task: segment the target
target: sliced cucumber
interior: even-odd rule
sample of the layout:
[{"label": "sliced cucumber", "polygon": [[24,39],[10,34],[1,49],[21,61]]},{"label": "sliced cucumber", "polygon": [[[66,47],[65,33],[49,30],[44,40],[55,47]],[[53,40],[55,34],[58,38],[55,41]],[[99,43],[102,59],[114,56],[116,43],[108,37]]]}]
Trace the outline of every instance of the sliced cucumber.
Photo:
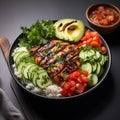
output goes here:
[{"label": "sliced cucumber", "polygon": [[32,81],[34,85],[36,85],[36,81],[39,77],[40,78],[42,77],[40,76],[47,75],[47,72],[43,69],[40,70],[39,68],[38,70],[34,71],[32,75]]},{"label": "sliced cucumber", "polygon": [[92,87],[95,86],[98,82],[98,76],[95,74],[89,74],[88,77],[88,81],[89,79],[88,84],[91,88]]},{"label": "sliced cucumber", "polygon": [[93,59],[94,54],[95,56],[95,51],[91,49],[92,50],[87,51],[89,50],[81,50],[79,54],[79,58],[83,60],[84,62],[89,60]]},{"label": "sliced cucumber", "polygon": [[36,86],[36,81],[39,75],[39,73],[38,72],[34,72],[33,75],[32,81],[35,86]]},{"label": "sliced cucumber", "polygon": [[28,51],[26,47],[20,47],[14,52],[22,52],[20,51],[28,52]]},{"label": "sliced cucumber", "polygon": [[100,52],[96,51],[95,54],[95,58],[96,60],[100,59],[101,55]]},{"label": "sliced cucumber", "polygon": [[15,64],[17,65],[19,62],[23,57],[27,57],[31,55],[27,52],[20,52],[22,53],[18,55],[16,59]]},{"label": "sliced cucumber", "polygon": [[92,71],[92,65],[89,63],[85,63],[81,65],[81,70],[84,71],[88,71],[89,75]]},{"label": "sliced cucumber", "polygon": [[87,59],[89,57],[93,57],[95,55],[95,51],[91,49],[92,50],[90,50],[86,52],[87,56],[86,55]]},{"label": "sliced cucumber", "polygon": [[19,67],[18,65],[17,70],[21,75],[22,71],[22,68],[25,67],[26,63],[24,62],[20,62]]},{"label": "sliced cucumber", "polygon": [[33,75],[32,81],[34,85],[36,85],[41,88],[45,88],[46,87],[51,83],[52,83],[50,78],[45,70],[43,69],[44,70],[34,72]]},{"label": "sliced cucumber", "polygon": [[15,62],[17,58],[21,53],[22,52],[16,52],[13,56],[13,58],[14,62]]},{"label": "sliced cucumber", "polygon": [[103,65],[104,65],[104,63],[108,60],[108,56],[106,56],[102,55],[100,60],[100,64]]},{"label": "sliced cucumber", "polygon": [[97,63],[95,61],[92,65],[92,72],[95,72],[97,68]]},{"label": "sliced cucumber", "polygon": [[103,55],[101,55],[100,64],[103,65],[105,60]]},{"label": "sliced cucumber", "polygon": [[89,86],[91,86],[91,87],[97,84],[98,82],[98,78],[100,77],[104,70],[104,65],[107,60],[108,60],[108,56],[107,55],[103,55],[98,51],[97,51],[91,47],[83,46],[83,48],[81,48],[81,50],[79,54],[79,56],[81,63],[80,69],[83,71],[88,71],[89,75],[88,76],[89,82]]},{"label": "sliced cucumber", "polygon": [[37,71],[38,67],[36,64],[32,66],[28,71],[28,79],[31,80],[33,79],[33,76],[36,71]]},{"label": "sliced cucumber", "polygon": [[98,76],[99,75],[101,70],[101,66],[99,62],[97,62],[97,68],[95,72]]},{"label": "sliced cucumber", "polygon": [[15,50],[12,55],[13,57],[13,59],[15,62],[18,54],[22,54],[22,52],[29,52],[26,47],[20,47],[16,49]]},{"label": "sliced cucumber", "polygon": [[42,76],[42,78],[38,78],[36,81],[37,86],[43,89],[44,88],[45,88],[50,85],[52,84],[52,82],[48,76]]},{"label": "sliced cucumber", "polygon": [[25,68],[26,64],[25,62],[21,62],[18,67],[17,70],[21,75],[21,81],[23,84],[26,83],[26,80],[22,73],[23,69]]},{"label": "sliced cucumber", "polygon": [[104,70],[104,67],[102,65],[101,68],[100,72],[98,76],[99,78],[101,76]]},{"label": "sliced cucumber", "polygon": [[21,81],[23,84],[27,82],[25,81],[32,80],[30,81],[34,83],[33,84],[41,88],[44,88],[51,84],[52,82],[46,71],[47,70],[45,70],[41,67],[35,64],[34,63],[27,49],[25,48],[27,47],[20,47],[14,51],[13,58],[14,62],[16,66],[16,68],[19,74],[20,72],[21,76]]},{"label": "sliced cucumber", "polygon": [[22,71],[22,73],[25,79],[28,79],[28,72],[31,67],[35,65],[31,63],[27,63]]},{"label": "sliced cucumber", "polygon": [[84,50],[81,50],[79,54],[79,58],[81,59],[85,59],[85,54]]}]

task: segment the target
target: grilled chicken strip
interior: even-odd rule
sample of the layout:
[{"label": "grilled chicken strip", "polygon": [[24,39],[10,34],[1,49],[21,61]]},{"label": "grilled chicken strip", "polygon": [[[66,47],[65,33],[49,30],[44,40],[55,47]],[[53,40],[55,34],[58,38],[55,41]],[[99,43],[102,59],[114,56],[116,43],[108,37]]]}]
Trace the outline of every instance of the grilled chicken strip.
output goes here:
[{"label": "grilled chicken strip", "polygon": [[43,45],[36,48],[33,48],[29,51],[33,51],[31,52],[30,53],[35,56],[34,57],[36,63],[44,68],[48,73],[52,79],[53,79],[54,83],[59,84],[63,81],[64,81],[64,77],[67,73],[67,75],[71,73],[77,69],[79,69],[78,68],[80,64],[79,55],[78,57],[79,52],[79,48],[74,44],[70,44],[69,42],[65,42],[61,40],[51,40],[45,45]]},{"label": "grilled chicken strip", "polygon": [[54,83],[59,84],[64,81],[64,80],[66,76],[67,75],[68,75],[77,69],[79,68],[77,67],[81,65],[80,64],[79,60],[75,60],[77,61],[70,62],[70,64],[69,64],[66,66],[65,66],[63,70],[55,76],[54,77],[53,79]]}]

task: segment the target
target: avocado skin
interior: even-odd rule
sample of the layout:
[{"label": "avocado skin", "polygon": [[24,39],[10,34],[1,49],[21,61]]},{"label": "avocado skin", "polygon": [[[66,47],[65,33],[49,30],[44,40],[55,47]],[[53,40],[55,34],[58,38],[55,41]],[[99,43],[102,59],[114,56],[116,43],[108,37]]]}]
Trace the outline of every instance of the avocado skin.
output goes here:
[{"label": "avocado skin", "polygon": [[81,20],[77,20],[72,18],[64,18],[66,19],[61,19],[57,21],[54,23],[55,29],[56,37],[63,40],[71,42],[77,42],[83,37],[85,30],[85,26],[84,24]]}]

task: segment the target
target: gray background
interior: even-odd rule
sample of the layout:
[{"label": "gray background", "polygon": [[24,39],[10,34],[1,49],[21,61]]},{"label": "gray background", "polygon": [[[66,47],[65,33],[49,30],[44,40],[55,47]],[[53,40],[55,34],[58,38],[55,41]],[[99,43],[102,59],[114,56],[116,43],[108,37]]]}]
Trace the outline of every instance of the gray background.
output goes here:
[{"label": "gray background", "polygon": [[[35,22],[36,20],[49,19],[55,20],[58,19],[67,17],[70,18],[75,18],[83,20],[86,25],[88,25],[87,21],[85,17],[85,11],[88,6],[94,3],[101,2],[113,3],[114,4],[119,7],[120,7],[120,1],[118,0],[68,0],[0,0],[0,37],[5,36],[9,39],[10,43],[12,44],[17,37],[21,32],[20,26],[28,26]],[[111,41],[107,41],[110,46],[111,50],[113,54],[113,60],[111,70],[112,76],[111,78],[114,85],[114,91],[111,93],[115,94],[110,98],[108,99],[112,99],[110,103],[107,107],[103,109],[101,113],[96,116],[92,116],[92,120],[114,120],[112,119],[119,120],[120,118],[120,113],[119,115],[120,107],[120,103],[119,105],[120,97],[120,81],[119,70],[120,66],[119,64],[120,56],[119,58],[120,45],[118,41],[116,45],[114,42],[119,39],[120,41],[120,37],[116,38],[116,36],[113,37]],[[0,74],[1,86],[9,97],[11,101],[15,104],[15,106],[21,110],[19,104],[16,99],[10,86],[10,81],[12,78],[8,69],[8,67],[2,53],[2,51],[0,51]]]}]

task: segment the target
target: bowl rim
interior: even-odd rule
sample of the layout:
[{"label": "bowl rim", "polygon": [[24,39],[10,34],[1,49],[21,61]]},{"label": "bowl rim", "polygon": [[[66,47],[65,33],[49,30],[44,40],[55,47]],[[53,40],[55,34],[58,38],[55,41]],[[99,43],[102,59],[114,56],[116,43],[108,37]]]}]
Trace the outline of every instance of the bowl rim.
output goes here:
[{"label": "bowl rim", "polygon": [[[120,26],[120,10],[116,5],[109,3],[104,3],[100,2],[102,3],[96,3],[92,4],[89,6],[88,7],[86,10],[85,14],[88,21],[93,25],[97,27],[106,28],[108,28],[116,26],[118,23]],[[101,5],[106,5],[113,9],[117,12],[119,17],[117,21],[116,22],[112,24],[107,26],[101,25],[99,25],[91,21],[88,14],[90,9],[91,9],[96,6],[100,6]]]}]

